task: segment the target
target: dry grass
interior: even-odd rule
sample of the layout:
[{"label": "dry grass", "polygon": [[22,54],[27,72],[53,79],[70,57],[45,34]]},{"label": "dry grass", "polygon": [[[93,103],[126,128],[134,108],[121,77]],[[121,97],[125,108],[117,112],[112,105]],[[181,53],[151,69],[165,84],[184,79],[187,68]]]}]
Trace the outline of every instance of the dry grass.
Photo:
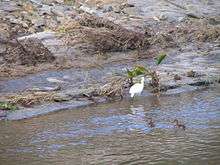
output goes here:
[{"label": "dry grass", "polygon": [[6,99],[10,101],[9,102],[16,105],[20,105],[26,107],[27,107],[44,102],[47,102],[54,101],[55,95],[55,93],[53,92],[25,92],[23,93],[9,96],[8,95]]},{"label": "dry grass", "polygon": [[68,23],[64,30],[65,34],[63,38],[65,42],[69,45],[73,46],[80,45],[79,48],[92,52],[110,52],[119,51],[132,50],[141,48],[149,46],[148,45],[148,41],[144,33],[137,32],[130,30],[127,29],[108,20],[99,17],[93,16],[86,14],[82,14],[78,21],[78,22],[73,23],[72,25]]},{"label": "dry grass", "polygon": [[155,72],[157,71],[151,71],[149,74],[150,78],[151,76],[151,81],[150,85],[153,87],[153,91],[151,92],[158,93],[160,90],[160,82],[159,75]]},{"label": "dry grass", "polygon": [[22,65],[29,65],[29,66],[38,64],[39,63],[49,63],[54,61],[55,59],[55,58],[52,54],[39,40],[35,39],[27,39],[23,41],[17,41],[12,44],[8,43],[7,45],[7,49],[5,53],[3,55],[4,60],[8,63],[16,63]]},{"label": "dry grass", "polygon": [[214,26],[205,26],[207,27],[203,27],[199,32],[198,30],[195,34],[195,38],[199,41],[202,42],[206,42],[206,41],[210,42],[214,42],[216,41],[220,42],[220,27]]},{"label": "dry grass", "polygon": [[126,86],[127,82],[128,82],[128,78],[127,77],[115,76],[110,79],[108,83],[101,87],[99,91],[98,92],[99,95],[104,96],[110,97],[112,98],[116,96],[120,96],[122,99],[123,95],[123,91]]}]

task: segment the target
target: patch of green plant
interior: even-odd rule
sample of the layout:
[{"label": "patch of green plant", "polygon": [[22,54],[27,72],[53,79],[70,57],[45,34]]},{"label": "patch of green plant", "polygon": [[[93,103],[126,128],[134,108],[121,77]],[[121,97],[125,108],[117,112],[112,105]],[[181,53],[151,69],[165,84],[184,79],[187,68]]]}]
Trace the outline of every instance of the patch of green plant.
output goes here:
[{"label": "patch of green plant", "polygon": [[142,66],[137,66],[132,70],[127,69],[127,72],[128,78],[132,78],[136,77],[140,75],[145,75],[148,71],[148,69]]},{"label": "patch of green plant", "polygon": [[0,102],[0,109],[5,110],[14,110],[18,109],[16,105],[6,102]]},{"label": "patch of green plant", "polygon": [[[154,88],[155,92],[158,92],[160,87],[159,82],[159,77],[155,70],[153,70],[147,67],[141,66],[136,66],[131,70],[127,69],[127,76],[130,80],[130,84],[133,84],[133,78],[141,75],[150,77],[151,79],[151,84]],[[160,65],[164,59],[165,59],[167,55],[164,53],[160,53],[156,59],[155,63],[157,64],[155,65]]]},{"label": "patch of green plant", "polygon": [[160,53],[156,59],[156,64],[159,65],[160,65],[167,55],[164,53]]},{"label": "patch of green plant", "polygon": [[[150,69],[146,67],[142,66],[136,66],[131,70],[127,69],[127,74],[128,78],[132,78],[142,75],[150,75],[153,71]],[[155,65],[160,65],[164,59],[165,59],[167,55],[164,53],[160,53],[156,59],[155,63],[157,64]]]}]

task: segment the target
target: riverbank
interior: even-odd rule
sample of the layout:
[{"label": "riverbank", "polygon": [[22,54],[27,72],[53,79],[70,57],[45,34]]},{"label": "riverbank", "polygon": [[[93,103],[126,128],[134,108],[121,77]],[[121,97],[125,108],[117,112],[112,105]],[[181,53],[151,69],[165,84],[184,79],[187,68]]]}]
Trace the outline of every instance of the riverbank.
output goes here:
[{"label": "riverbank", "polygon": [[[220,52],[219,37],[220,31],[218,1],[213,1],[213,4],[197,3],[183,4],[160,1],[156,2],[148,1],[148,7],[140,1],[129,1],[125,3],[104,1],[98,4],[91,0],[87,4],[78,2],[72,3],[52,1],[49,5],[43,1],[35,1],[15,2],[1,1],[1,20],[4,24],[0,37],[5,41],[1,45],[0,74],[0,100],[14,102],[20,109],[13,112],[5,112],[3,119],[22,119],[44,114],[54,111],[77,108],[83,106],[111,100],[113,99],[97,95],[97,91],[105,85],[114,75],[126,75],[126,68],[131,68],[137,65],[147,66],[156,71],[160,78],[161,93],[169,93],[170,89],[181,89],[176,91],[185,91],[211,85],[219,82],[220,68]],[[161,52],[165,52],[168,56],[161,66],[155,66],[153,58]],[[146,82],[145,94],[153,95],[149,82]],[[29,22],[32,18],[27,18],[33,15],[37,22]],[[128,89],[124,89],[124,98],[128,95]],[[56,26],[52,22],[56,20]]]}]

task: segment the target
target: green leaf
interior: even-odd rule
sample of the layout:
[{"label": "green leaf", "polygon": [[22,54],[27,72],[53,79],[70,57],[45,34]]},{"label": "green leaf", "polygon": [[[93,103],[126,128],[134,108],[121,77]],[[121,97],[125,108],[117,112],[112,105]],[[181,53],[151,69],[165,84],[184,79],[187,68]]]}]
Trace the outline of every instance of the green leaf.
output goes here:
[{"label": "green leaf", "polygon": [[165,58],[167,55],[164,53],[160,53],[156,60],[156,63],[157,65],[161,64],[161,63]]},{"label": "green leaf", "polygon": [[133,78],[134,76],[134,75],[133,71],[130,71],[130,70],[126,68],[127,70],[127,74],[129,78]]},{"label": "green leaf", "polygon": [[145,74],[146,72],[147,71],[145,67],[141,66],[136,66],[134,70],[135,74],[135,76],[137,76]]},{"label": "green leaf", "polygon": [[6,102],[0,102],[0,109],[7,110],[15,110],[18,108],[14,105]]},{"label": "green leaf", "polygon": [[133,78],[140,75],[144,75],[144,74],[148,73],[148,69],[144,68],[146,67],[141,66],[137,66],[132,70],[127,69],[127,72],[128,78]]}]

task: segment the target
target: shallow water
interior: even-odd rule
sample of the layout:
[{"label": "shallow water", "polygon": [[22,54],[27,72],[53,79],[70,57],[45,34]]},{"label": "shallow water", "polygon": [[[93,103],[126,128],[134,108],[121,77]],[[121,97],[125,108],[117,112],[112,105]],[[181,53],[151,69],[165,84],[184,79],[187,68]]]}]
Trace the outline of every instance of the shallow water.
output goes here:
[{"label": "shallow water", "polygon": [[[220,88],[209,89],[167,96],[153,97],[139,97],[132,101],[128,100],[100,105],[71,111],[64,111],[31,119],[19,121],[9,121],[0,123],[0,164],[5,165],[14,165],[25,164],[32,165],[39,164],[43,165],[50,164],[63,164],[67,165],[78,164],[196,164],[220,164]],[[186,130],[179,129],[175,129],[172,122],[175,118],[186,125]],[[156,125],[153,129],[146,122],[148,118],[153,118]]]}]

